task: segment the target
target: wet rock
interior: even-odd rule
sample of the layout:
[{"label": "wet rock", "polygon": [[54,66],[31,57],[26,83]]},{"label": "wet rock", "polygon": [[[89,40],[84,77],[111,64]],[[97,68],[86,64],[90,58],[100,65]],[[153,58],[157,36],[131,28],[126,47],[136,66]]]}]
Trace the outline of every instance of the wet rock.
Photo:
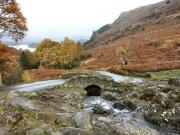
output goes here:
[{"label": "wet rock", "polygon": [[115,102],[113,105],[114,108],[121,110],[122,110],[127,106],[123,103],[119,102]]},{"label": "wet rock", "polygon": [[180,78],[171,78],[168,80],[168,84],[171,85],[180,86]]},{"label": "wet rock", "polygon": [[116,95],[110,92],[106,92],[102,95],[102,99],[103,98],[109,101],[113,101],[117,100],[117,99]]},{"label": "wet rock", "polygon": [[81,128],[88,130],[92,129],[91,123],[90,120],[90,115],[88,113],[84,112],[79,112],[75,115],[74,119],[76,124],[76,127]]},{"label": "wet rock", "polygon": [[129,109],[134,110],[138,107],[137,106],[133,101],[134,100],[125,100],[124,103]]},{"label": "wet rock", "polygon": [[113,110],[110,109],[106,109],[99,105],[95,105],[97,106],[94,106],[93,111],[94,114],[103,115],[107,115],[105,116],[109,115],[113,113]]}]

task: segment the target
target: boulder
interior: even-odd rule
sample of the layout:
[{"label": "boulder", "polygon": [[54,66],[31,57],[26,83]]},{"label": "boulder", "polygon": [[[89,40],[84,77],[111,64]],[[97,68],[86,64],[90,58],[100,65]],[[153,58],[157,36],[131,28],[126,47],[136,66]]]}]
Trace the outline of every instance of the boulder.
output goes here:
[{"label": "boulder", "polygon": [[119,102],[115,102],[114,104],[113,102],[113,107],[120,110],[122,110],[127,106],[123,103]]},{"label": "boulder", "polygon": [[84,112],[78,112],[74,117],[76,127],[81,128],[88,130],[90,130],[92,128],[90,120],[90,115],[88,113]]},{"label": "boulder", "polygon": [[169,85],[180,86],[180,78],[170,78],[168,81],[168,83]]},{"label": "boulder", "polygon": [[149,128],[144,125],[131,121],[131,122],[126,121],[122,121],[122,122],[115,124],[111,124],[110,126],[114,132],[113,134],[118,135],[159,135],[159,134],[156,130]]},{"label": "boulder", "polygon": [[113,112],[114,111],[110,109],[106,109],[99,105],[95,105],[97,106],[94,106],[93,111],[94,114],[103,115],[107,116],[108,115],[112,114]]}]

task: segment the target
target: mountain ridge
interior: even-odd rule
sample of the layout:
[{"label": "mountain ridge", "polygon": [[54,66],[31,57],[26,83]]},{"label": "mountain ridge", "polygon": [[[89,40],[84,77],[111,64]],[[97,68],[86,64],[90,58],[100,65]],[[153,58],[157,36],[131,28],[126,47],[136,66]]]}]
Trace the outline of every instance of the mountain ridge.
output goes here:
[{"label": "mountain ridge", "polygon": [[115,41],[121,38],[135,33],[136,32],[140,31],[145,29],[147,23],[152,22],[161,18],[165,16],[167,16],[180,11],[180,1],[178,0],[167,0],[154,4],[143,6],[129,11],[123,12],[120,15],[112,24],[107,24],[102,27],[98,30],[93,32],[93,33],[89,41],[85,43],[85,48],[88,49],[94,48],[98,46],[105,45],[106,45]]}]

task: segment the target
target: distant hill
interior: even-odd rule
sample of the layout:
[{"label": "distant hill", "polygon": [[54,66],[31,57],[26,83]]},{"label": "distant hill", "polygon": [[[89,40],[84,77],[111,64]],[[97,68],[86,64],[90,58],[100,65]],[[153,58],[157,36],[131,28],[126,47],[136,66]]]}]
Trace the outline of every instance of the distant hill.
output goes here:
[{"label": "distant hill", "polygon": [[[81,65],[81,68],[96,69],[104,68],[106,69],[108,68],[132,72],[136,72],[157,71],[162,70],[175,69],[180,68],[180,0],[166,0],[161,2],[141,7],[127,12],[123,12],[112,24],[105,25],[98,30],[94,32],[90,40],[84,45],[88,52],[90,52],[92,55],[91,59]],[[117,53],[121,50],[121,54]],[[127,64],[125,60],[129,62]],[[123,64],[126,63],[127,65]]]},{"label": "distant hill", "polygon": [[[112,43],[118,40],[123,37],[134,34],[136,34],[142,31],[150,29],[151,31],[151,27],[148,27],[151,25],[156,26],[153,24],[161,24],[166,23],[164,22],[169,20],[165,20],[165,17],[167,17],[173,14],[175,15],[177,13],[179,13],[180,9],[180,0],[166,0],[161,2],[154,4],[137,8],[133,10],[121,13],[121,15],[111,24],[107,24],[103,26],[98,30],[93,32],[93,34],[88,42],[84,43],[87,49],[93,48],[99,46],[106,45],[110,43]],[[177,18],[178,18],[178,14],[177,14]]]}]

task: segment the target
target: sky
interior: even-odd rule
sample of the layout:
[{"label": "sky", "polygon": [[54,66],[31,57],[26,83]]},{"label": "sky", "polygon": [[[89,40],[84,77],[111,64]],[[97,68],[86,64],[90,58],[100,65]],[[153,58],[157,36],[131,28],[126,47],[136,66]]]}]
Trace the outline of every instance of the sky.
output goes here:
[{"label": "sky", "polygon": [[102,26],[106,24],[111,23],[119,16],[121,12],[136,8],[145,5],[158,2],[163,0],[17,0],[24,15],[27,19],[28,28],[29,30],[25,39],[26,40],[33,40],[31,41],[41,40],[44,38],[50,38],[56,40],[61,40],[65,37],[69,37],[76,40],[83,39],[89,39],[93,31],[98,29]]}]

